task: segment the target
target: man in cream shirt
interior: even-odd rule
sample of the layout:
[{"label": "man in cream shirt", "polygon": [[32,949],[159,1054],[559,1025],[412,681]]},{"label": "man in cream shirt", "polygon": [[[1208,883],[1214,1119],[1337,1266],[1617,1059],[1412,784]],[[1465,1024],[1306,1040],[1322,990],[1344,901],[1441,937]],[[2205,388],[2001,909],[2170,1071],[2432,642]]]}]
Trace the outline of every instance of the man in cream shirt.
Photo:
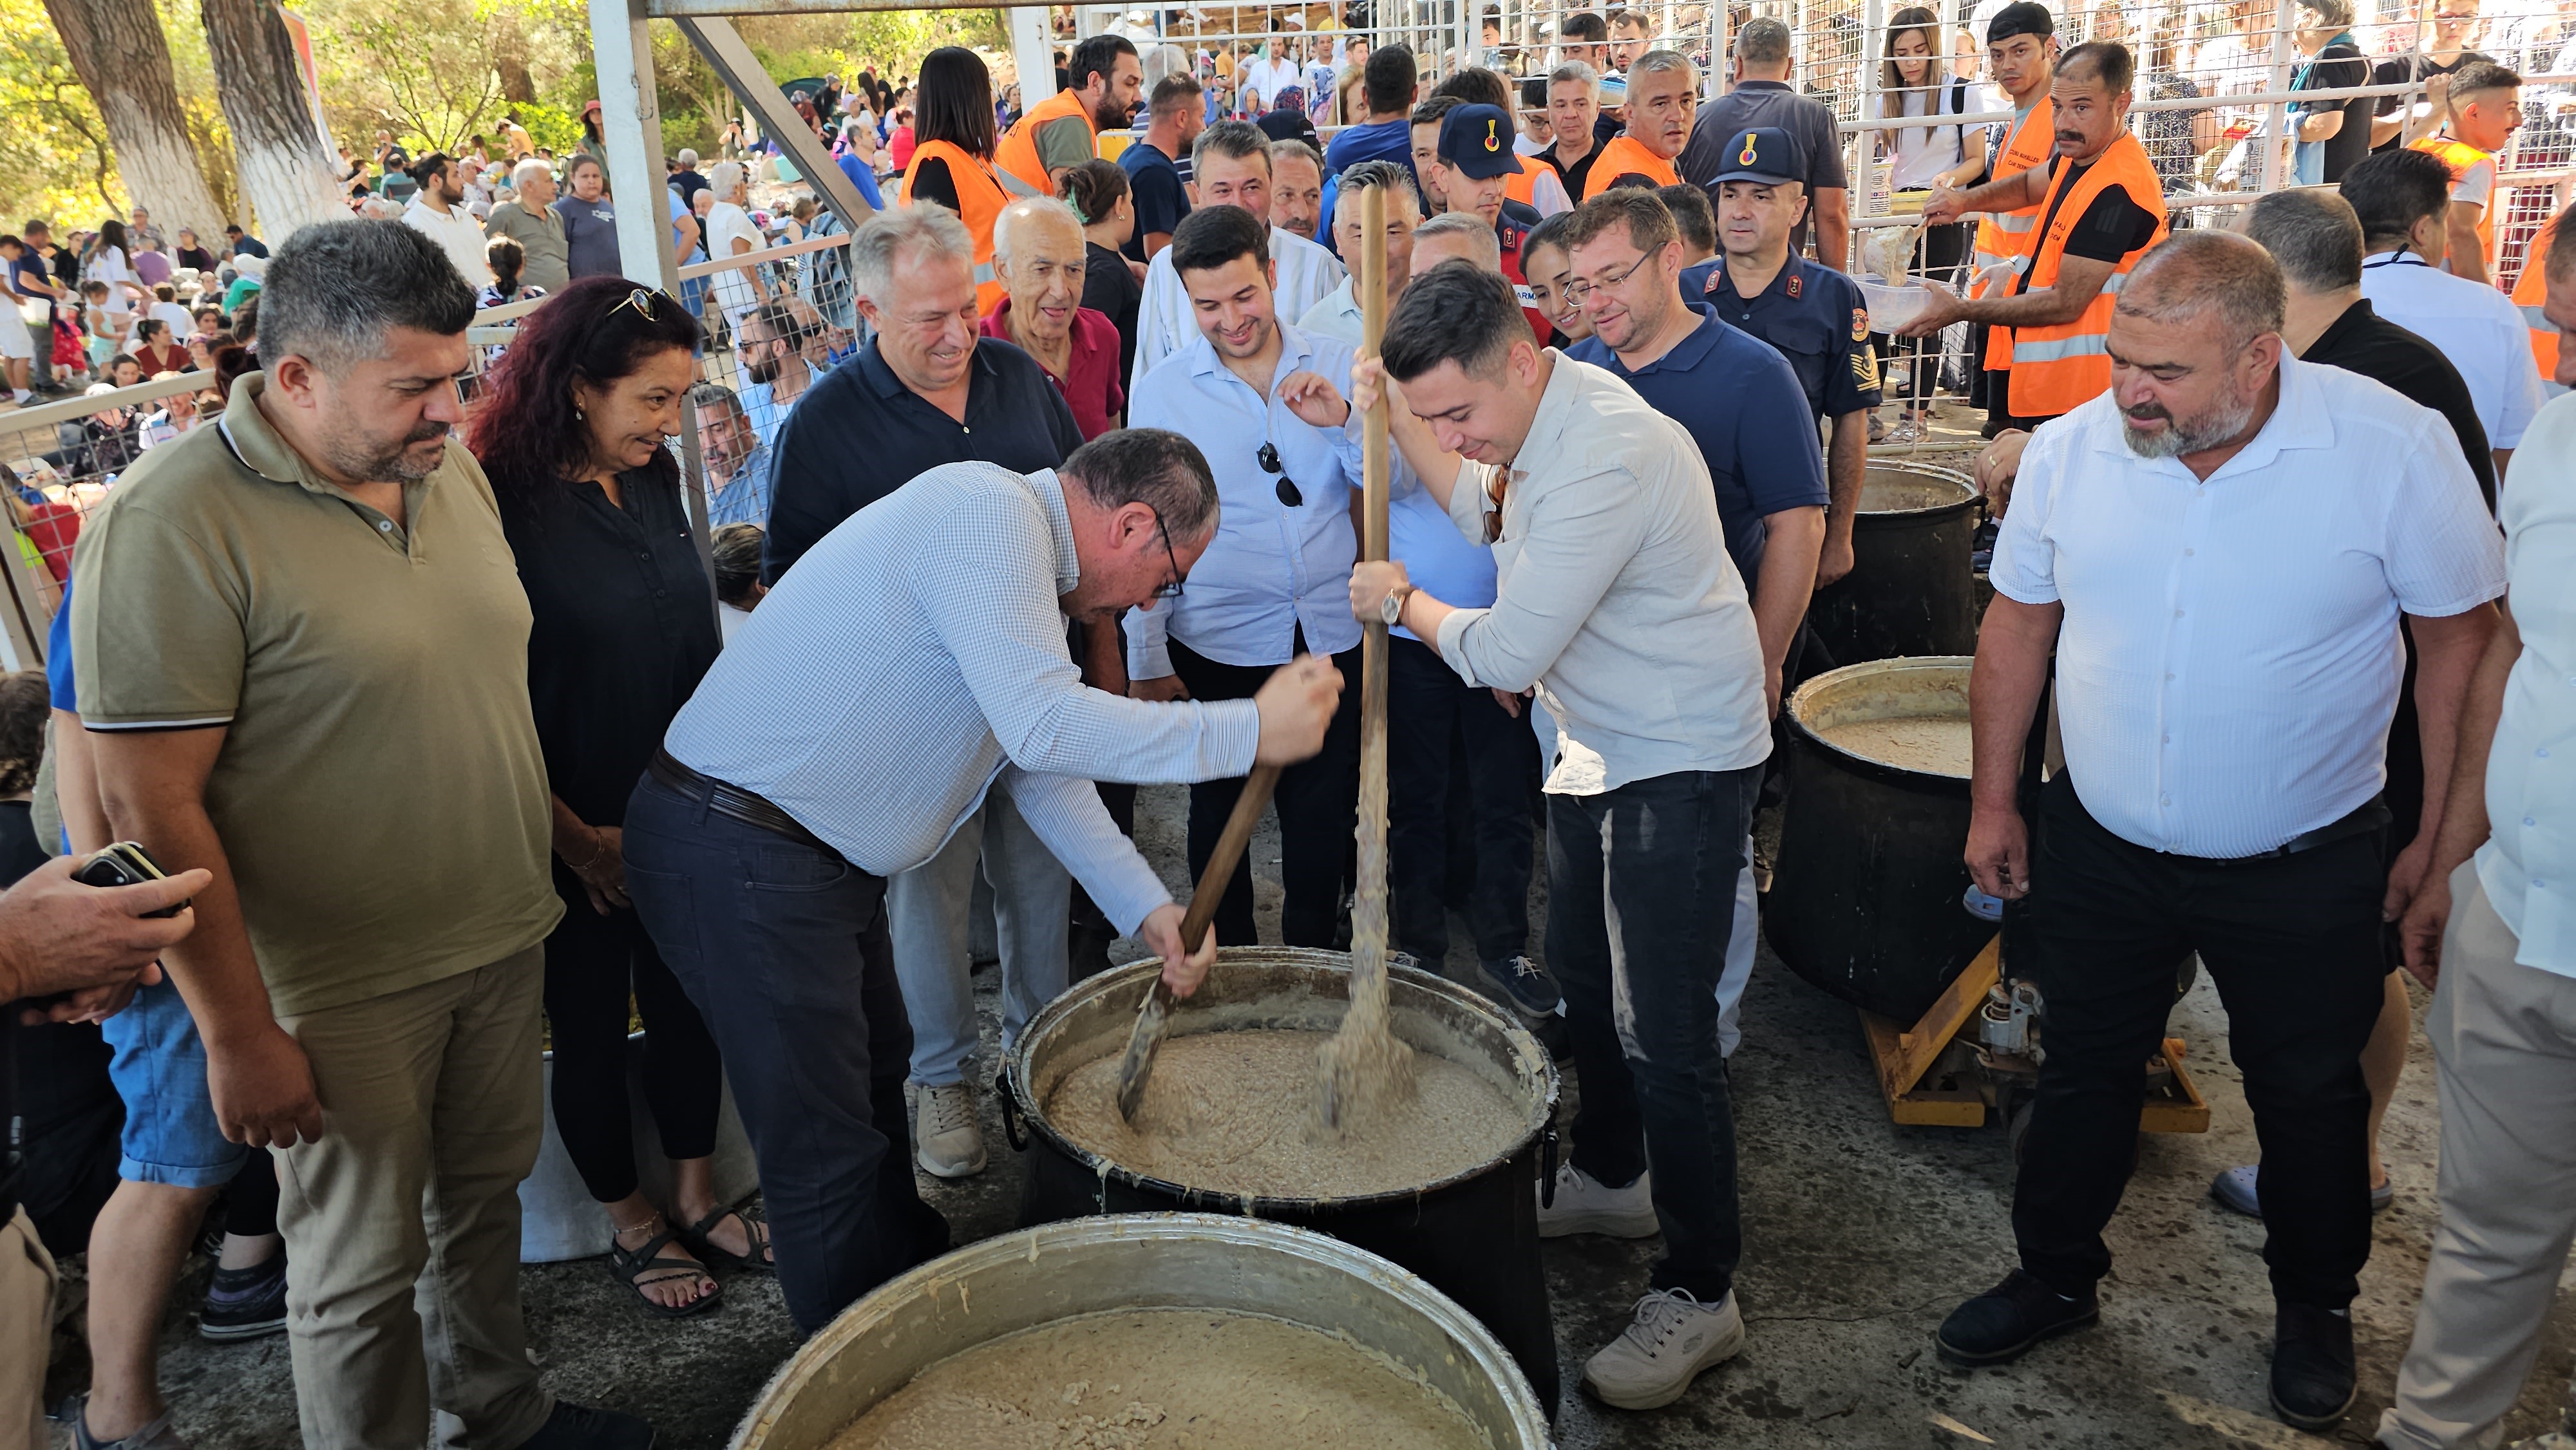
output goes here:
[{"label": "man in cream shirt", "polygon": [[1515,693],[1534,687],[1560,729],[1547,788],[1551,910],[1546,955],[1561,981],[1583,1094],[1574,1159],[1559,1171],[1540,1233],[1663,1234],[1665,1252],[1627,1330],[1587,1362],[1585,1380],[1606,1403],[1641,1410],[1673,1402],[1700,1371],[1739,1352],[1744,1330],[1731,1287],[1741,1248],[1733,1124],[1715,998],[1753,804],[1770,743],[1763,657],[1742,578],[1728,557],[1709,474],[1691,437],[1609,373],[1537,346],[1508,282],[1459,260],[1417,275],[1393,311],[1380,363],[1362,362],[1352,376],[1361,407],[1385,385],[1404,460],[1472,541],[1492,541],[1499,588],[1491,608],[1459,609],[1411,587],[1401,562],[1361,563],[1352,578],[1354,612],[1408,628],[1469,683]]}]

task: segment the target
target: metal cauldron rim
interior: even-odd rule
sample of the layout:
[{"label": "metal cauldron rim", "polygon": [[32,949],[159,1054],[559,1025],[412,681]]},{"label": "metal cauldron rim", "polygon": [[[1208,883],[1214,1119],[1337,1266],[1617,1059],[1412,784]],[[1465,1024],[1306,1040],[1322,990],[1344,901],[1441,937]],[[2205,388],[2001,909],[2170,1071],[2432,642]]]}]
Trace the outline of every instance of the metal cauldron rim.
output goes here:
[{"label": "metal cauldron rim", "polygon": [[[1132,1169],[1077,1144],[1056,1129],[1032,1089],[1032,1052],[1080,999],[1116,992],[1139,1006],[1162,961],[1157,956],[1132,962],[1074,983],[1028,1022],[1004,1057],[1001,1087],[1006,1121],[1015,1116],[1032,1135],[1105,1178],[1179,1198],[1192,1207],[1256,1217],[1267,1214],[1305,1215],[1382,1207],[1424,1197],[1478,1179],[1519,1155],[1544,1135],[1553,1136],[1562,1085],[1553,1060],[1532,1034],[1482,995],[1434,973],[1389,963],[1390,979],[1443,997],[1497,1026],[1521,1059],[1535,1062],[1544,1089],[1538,1109],[1508,1147],[1486,1159],[1431,1182],[1373,1194],[1338,1197],[1279,1197],[1225,1192],[1171,1182]],[[1309,948],[1247,946],[1219,948],[1220,966],[1232,955],[1247,964],[1312,965],[1348,975],[1348,953]]]},{"label": "metal cauldron rim", "polygon": [[1865,497],[1868,471],[1876,470],[1917,474],[1928,478],[1957,484],[1968,492],[1965,498],[1924,508],[1886,510],[1871,510],[1864,506],[1856,508],[1855,522],[1870,521],[1919,523],[1936,522],[1983,506],[1983,495],[1973,476],[1964,471],[1928,464],[1871,458],[1865,462],[1862,488]]},{"label": "metal cauldron rim", "polygon": [[1974,655],[1898,656],[1841,667],[1809,679],[1790,695],[1782,713],[1794,735],[1808,744],[1832,753],[1837,763],[1877,779],[1920,788],[1966,790],[1969,782],[1957,776],[1902,768],[1857,754],[1827,739],[1808,724],[1803,712],[1820,689],[1867,675],[1899,673],[1912,668],[1971,669]]},{"label": "metal cauldron rim", "polygon": [[1401,1265],[1321,1232],[1239,1216],[1191,1212],[1159,1212],[1081,1217],[997,1234],[921,1264],[867,1292],[795,1351],[770,1377],[727,1441],[732,1447],[745,1444],[763,1414],[793,1403],[815,1376],[830,1370],[832,1355],[812,1352],[832,1341],[855,1340],[900,1306],[964,1275],[1047,1252],[1121,1240],[1218,1242],[1252,1250],[1295,1253],[1396,1294],[1441,1329],[1479,1373],[1492,1381],[1521,1427],[1543,1427],[1536,1445],[1546,1445],[1546,1416],[1521,1369],[1488,1328],[1430,1282]]}]

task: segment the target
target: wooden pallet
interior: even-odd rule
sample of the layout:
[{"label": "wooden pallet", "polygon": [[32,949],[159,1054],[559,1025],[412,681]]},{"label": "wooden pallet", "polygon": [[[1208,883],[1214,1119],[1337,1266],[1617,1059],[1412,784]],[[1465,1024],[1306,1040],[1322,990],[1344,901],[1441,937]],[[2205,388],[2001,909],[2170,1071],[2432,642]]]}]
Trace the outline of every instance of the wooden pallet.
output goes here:
[{"label": "wooden pallet", "polygon": [[[1891,1119],[1905,1125],[1977,1127],[1986,1122],[1993,1094],[1988,1085],[1939,1088],[1923,1081],[2000,979],[2000,936],[1983,950],[1911,1028],[1865,1010],[1859,1013]],[[2142,1131],[2162,1133],[2205,1133],[2210,1119],[2209,1106],[2184,1067],[2187,1044],[2180,1038],[2166,1038],[2163,1046],[2172,1079],[2143,1103],[2140,1124]]]}]

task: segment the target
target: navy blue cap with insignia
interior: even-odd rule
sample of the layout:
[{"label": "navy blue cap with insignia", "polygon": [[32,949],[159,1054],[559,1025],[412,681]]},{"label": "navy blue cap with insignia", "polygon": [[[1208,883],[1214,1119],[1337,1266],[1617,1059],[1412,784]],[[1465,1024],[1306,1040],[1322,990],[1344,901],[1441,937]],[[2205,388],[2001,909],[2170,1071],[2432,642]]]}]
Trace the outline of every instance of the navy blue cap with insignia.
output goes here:
[{"label": "navy blue cap with insignia", "polygon": [[1516,131],[1512,120],[1502,109],[1481,103],[1451,107],[1442,120],[1437,149],[1439,159],[1474,180],[1519,173],[1524,168],[1514,149]]},{"label": "navy blue cap with insignia", "polygon": [[1786,130],[1774,126],[1741,130],[1722,147],[1721,158],[1722,168],[1710,184],[1741,180],[1773,185],[1803,180],[1804,174],[1795,140]]}]

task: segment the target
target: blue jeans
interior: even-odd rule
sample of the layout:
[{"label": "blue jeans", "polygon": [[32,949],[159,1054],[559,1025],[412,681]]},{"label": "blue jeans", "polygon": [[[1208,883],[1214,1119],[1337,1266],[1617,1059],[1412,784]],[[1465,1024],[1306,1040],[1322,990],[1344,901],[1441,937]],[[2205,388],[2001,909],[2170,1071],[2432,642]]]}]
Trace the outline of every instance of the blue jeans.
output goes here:
[{"label": "blue jeans", "polygon": [[213,1112],[207,1081],[207,1054],[187,1006],[176,986],[167,981],[139,990],[128,1007],[104,1021],[102,1032],[113,1053],[109,1075],[127,1110],[120,1140],[119,1176],[127,1180],[189,1188],[218,1187],[230,1182],[249,1159],[251,1149],[226,1139]]},{"label": "blue jeans", "polygon": [[1728,1294],[1741,1251],[1735,1138],[1726,1065],[1720,1053],[1717,997],[1762,765],[1727,771],[1682,772],[1636,781],[1594,796],[1548,794],[1549,962],[1565,993],[1567,1023],[1582,1089],[1572,1162],[1590,1176],[1613,1187],[1629,1185],[1652,1164],[1652,1197],[1667,1248],[1650,1281],[1657,1289],[1681,1289],[1712,1305]]},{"label": "blue jeans", "polygon": [[624,841],[628,888],[646,930],[712,1031],[759,1167],[782,1294],[798,1328],[812,1334],[863,1293],[948,1247],[946,1222],[917,1197],[902,1088],[912,1040],[886,940],[883,878],[858,870],[836,855],[731,817],[648,777],[629,798]]}]

